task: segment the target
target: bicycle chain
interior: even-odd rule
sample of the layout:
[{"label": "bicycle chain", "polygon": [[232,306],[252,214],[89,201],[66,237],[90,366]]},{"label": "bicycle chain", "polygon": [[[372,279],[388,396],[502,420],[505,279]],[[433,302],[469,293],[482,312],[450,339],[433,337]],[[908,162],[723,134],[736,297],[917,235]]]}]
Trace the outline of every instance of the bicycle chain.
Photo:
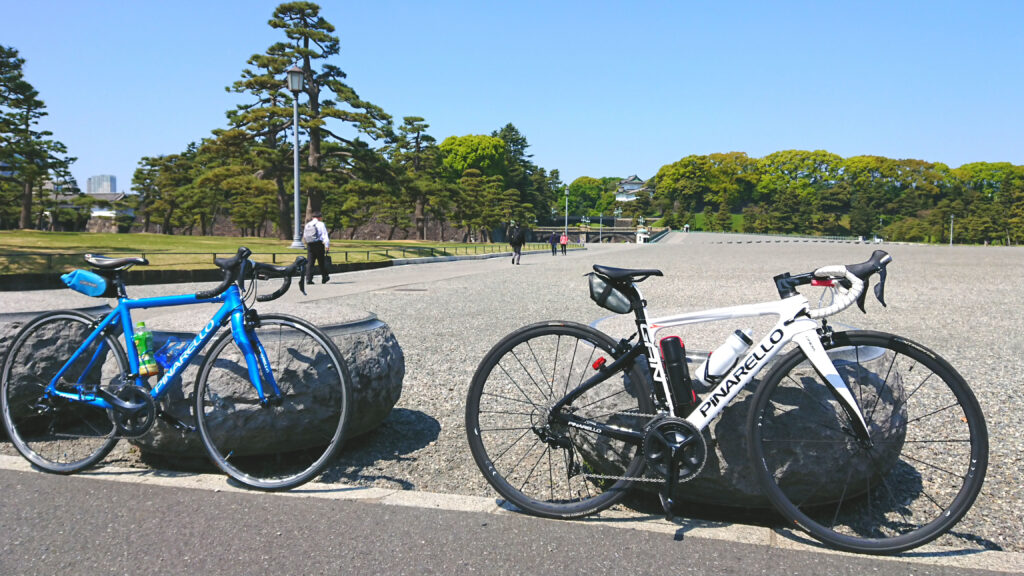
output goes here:
[{"label": "bicycle chain", "polygon": [[[583,474],[585,479],[609,480],[660,483],[664,482],[664,478],[638,477],[617,476],[609,475],[601,475]],[[630,416],[655,418],[663,414],[652,414],[627,411],[622,412],[612,412],[611,414]]]},{"label": "bicycle chain", "polygon": [[625,480],[637,482],[653,482],[664,483],[664,479],[645,477],[630,477],[622,476],[600,475],[594,475],[584,474],[584,479],[596,479],[619,480]]}]

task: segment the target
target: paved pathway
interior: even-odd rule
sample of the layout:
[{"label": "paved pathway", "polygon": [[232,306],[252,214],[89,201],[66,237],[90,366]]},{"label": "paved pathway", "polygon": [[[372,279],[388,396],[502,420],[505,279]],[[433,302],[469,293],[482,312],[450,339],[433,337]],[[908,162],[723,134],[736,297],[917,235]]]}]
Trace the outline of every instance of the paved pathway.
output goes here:
[{"label": "paved pathway", "polygon": [[[606,314],[589,301],[583,276],[592,264],[664,268],[666,276],[642,285],[654,308],[698,309],[774,298],[770,276],[783,271],[803,272],[823,263],[864,261],[869,246],[784,244],[728,245],[712,235],[675,236],[669,244],[648,246],[590,245],[587,251],[553,257],[544,252],[524,255],[522,266],[510,266],[508,258],[411,265],[335,276],[330,284],[310,286],[308,297],[289,292],[281,306],[307,306],[312,319],[324,307],[343,306],[372,311],[392,326],[406,353],[407,375],[402,400],[379,431],[350,442],[326,484],[315,484],[302,496],[331,499],[332,521],[315,516],[296,532],[317,541],[334,534],[322,556],[353,560],[353,567],[386,566],[398,572],[552,572],[568,566],[570,571],[622,572],[635,565],[640,572],[666,572],[665,564],[647,550],[667,553],[674,572],[691,559],[696,567],[734,573],[791,571],[823,573],[872,570],[945,573],[939,563],[962,568],[1024,570],[1020,545],[1022,528],[1021,443],[1021,394],[997,385],[1003,357],[1020,357],[1024,341],[1013,314],[994,315],[964,338],[963,318],[985,317],[993,310],[1024,310],[1021,296],[1000,286],[976,282],[995,271],[1019,285],[1024,276],[1020,251],[886,246],[897,260],[890,273],[888,311],[872,303],[867,317],[848,311],[847,322],[902,333],[930,344],[959,366],[980,397],[993,432],[993,460],[984,494],[957,531],[1014,552],[983,552],[968,539],[960,549],[916,550],[898,561],[915,565],[893,570],[888,561],[827,553],[765,528],[691,521],[670,524],[633,509],[616,509],[596,521],[553,523],[501,512],[466,450],[461,414],[467,383],[481,356],[502,335],[526,323],[553,317],[594,323]],[[225,547],[225,521],[245,526],[269,513],[286,514],[290,495],[232,494],[225,479],[216,475],[202,482],[189,473],[104,469],[94,478],[144,480],[148,487],[112,489],[80,477],[60,478],[17,470],[21,459],[0,458],[0,486],[20,485],[0,509],[0,530],[8,533],[16,525],[21,544],[42,545],[59,509],[50,504],[68,496],[124,492],[149,505],[108,511],[88,506],[98,527],[104,519],[133,526],[152,526],[151,516],[174,519],[177,502],[201,501],[220,522],[182,524],[198,563],[188,564],[177,547],[163,555],[174,572],[216,561],[216,548],[200,545],[209,539]],[[0,312],[92,305],[97,301],[65,291],[45,291],[0,299]],[[79,548],[52,547],[46,557],[55,564],[18,564],[22,570],[5,570],[6,553],[19,550],[8,537],[0,558],[0,573],[71,572]],[[265,566],[280,567],[281,558],[296,558],[296,572],[318,571],[308,549],[274,544],[296,540],[254,531],[269,551]],[[120,530],[109,539],[127,562],[142,565],[143,552],[125,547],[131,536]],[[642,530],[614,546],[603,522]],[[167,294],[170,286],[132,287],[132,296]],[[359,532],[381,540],[374,551],[370,542],[348,543]],[[333,501],[340,495],[366,495],[359,504]],[[220,571],[232,571],[236,557],[225,553]],[[502,528],[502,537],[492,537],[483,525]],[[241,535],[232,553],[248,551]],[[492,547],[468,546],[475,537]],[[200,286],[175,286],[172,290],[195,291]],[[205,495],[177,492],[193,486]],[[423,559],[424,570],[414,569],[416,556]],[[412,502],[411,510],[389,506]],[[196,514],[196,504],[182,507]]]},{"label": "paved pathway", "polygon": [[921,553],[897,559],[850,555],[802,544],[803,536],[740,525],[695,521],[667,522],[660,518],[608,513],[596,519],[568,522],[541,520],[497,508],[493,499],[336,485],[313,484],[285,493],[260,494],[233,487],[217,476],[106,467],[70,478],[33,472],[21,458],[0,455],[0,481],[6,501],[0,512],[0,573],[7,574],[346,574],[740,574],[817,574],[862,576],[866,573],[956,575],[1023,573],[1020,555],[991,553],[963,554]]}]

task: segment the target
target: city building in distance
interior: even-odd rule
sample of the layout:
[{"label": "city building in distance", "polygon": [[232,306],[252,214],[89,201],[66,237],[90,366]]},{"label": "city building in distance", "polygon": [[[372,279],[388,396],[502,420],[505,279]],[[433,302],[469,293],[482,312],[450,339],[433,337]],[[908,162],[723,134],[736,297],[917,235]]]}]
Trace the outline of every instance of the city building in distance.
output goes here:
[{"label": "city building in distance", "polygon": [[112,175],[98,175],[87,178],[87,192],[89,195],[100,194],[113,194],[117,192],[116,185],[116,177]]}]

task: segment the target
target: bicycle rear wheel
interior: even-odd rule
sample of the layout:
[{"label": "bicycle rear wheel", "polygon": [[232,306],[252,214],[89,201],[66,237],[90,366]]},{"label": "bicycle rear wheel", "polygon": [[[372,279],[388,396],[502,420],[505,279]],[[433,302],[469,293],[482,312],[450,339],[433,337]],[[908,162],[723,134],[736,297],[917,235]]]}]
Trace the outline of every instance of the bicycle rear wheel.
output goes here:
[{"label": "bicycle rear wheel", "polygon": [[[870,444],[857,441],[850,420],[799,348],[782,357],[756,394],[748,422],[750,456],[762,488],[781,513],[821,541],[838,549],[871,554],[891,554],[917,547],[942,535],[964,516],[981,489],[987,465],[988,437],[981,409],[965,381],[946,361],[920,345],[896,336],[874,332],[836,333],[824,347],[859,404],[871,434]],[[807,475],[808,467],[832,470],[830,475]]]},{"label": "bicycle rear wheel", "polygon": [[328,336],[308,322],[291,316],[265,314],[250,334],[264,347],[274,377],[281,392],[280,405],[262,405],[255,385],[250,381],[245,358],[230,332],[221,335],[200,368],[197,380],[195,406],[200,434],[210,457],[221,470],[244,485],[261,490],[285,490],[307,482],[319,474],[341,447],[348,419],[351,384],[349,373],[338,349]]},{"label": "bicycle rear wheel", "polygon": [[[13,445],[29,461],[45,471],[63,474],[71,474],[93,465],[108,455],[117,442],[116,427],[107,410],[86,404],[46,395],[47,386],[94,330],[93,318],[77,311],[58,311],[44,314],[28,322],[14,338],[4,365],[0,390],[4,426]],[[109,334],[99,338],[71,364],[58,383],[58,390],[92,396],[99,387],[113,387],[123,384],[130,370],[124,351],[115,337]]]},{"label": "bicycle rear wheel", "polygon": [[[614,358],[615,341],[593,328],[569,322],[531,324],[503,338],[483,359],[472,380],[466,406],[466,427],[472,456],[488,481],[500,495],[522,510],[535,515],[553,518],[573,518],[595,513],[620,501],[646,464],[639,447],[580,428],[573,428],[549,421],[548,414],[555,403],[596,372],[592,365],[599,357]],[[576,415],[594,422],[641,430],[654,412],[645,372],[635,364],[582,394],[569,408]]]}]

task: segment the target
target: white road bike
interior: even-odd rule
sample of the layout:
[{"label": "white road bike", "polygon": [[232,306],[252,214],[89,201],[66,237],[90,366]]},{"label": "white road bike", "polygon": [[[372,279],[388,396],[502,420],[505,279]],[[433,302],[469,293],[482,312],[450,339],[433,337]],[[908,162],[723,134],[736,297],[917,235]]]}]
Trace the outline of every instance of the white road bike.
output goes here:
[{"label": "white road bike", "polygon": [[[621,314],[634,313],[637,332],[619,342],[594,328],[573,322],[551,321],[528,325],[506,336],[484,357],[473,378],[467,399],[466,428],[473,458],[494,489],[511,504],[528,513],[548,518],[576,518],[596,513],[620,501],[634,482],[660,482],[662,503],[668,516],[686,482],[700,474],[709,455],[705,429],[768,364],[773,364],[754,392],[747,421],[748,453],[762,491],[783,516],[825,544],[843,550],[874,554],[893,554],[922,545],[944,534],[966,514],[981,490],[987,466],[988,438],[982,410],[966,382],[946,360],[923,346],[901,336],[871,331],[835,331],[825,319],[857,302],[863,311],[869,279],[878,273],[875,295],[883,305],[886,268],[892,258],[877,250],[868,261],[854,265],[827,266],[808,273],[774,277],[781,300],[648,319],[645,301],[636,284],[663,272],[653,269],[623,269],[594,265],[590,280],[591,297],[601,306]],[[696,375],[711,388],[698,399],[677,337],[655,340],[660,329],[757,316],[776,316],[777,323],[756,343],[717,350]],[[829,305],[815,309],[796,288],[807,285],[824,286],[833,296]],[[724,365],[724,373],[705,372],[712,364]],[[827,467],[824,474],[805,474],[812,467]]]}]

